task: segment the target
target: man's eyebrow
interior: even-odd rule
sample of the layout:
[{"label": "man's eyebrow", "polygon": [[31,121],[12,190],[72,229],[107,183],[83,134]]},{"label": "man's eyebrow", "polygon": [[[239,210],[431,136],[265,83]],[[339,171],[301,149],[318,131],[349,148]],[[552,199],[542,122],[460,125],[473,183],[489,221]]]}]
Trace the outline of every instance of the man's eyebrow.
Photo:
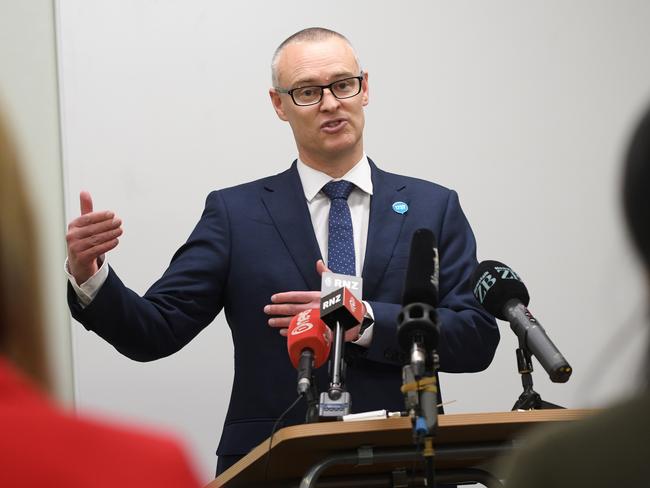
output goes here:
[{"label": "man's eyebrow", "polygon": [[[301,86],[320,85],[319,81],[312,77],[308,77],[304,78],[300,78],[293,83],[293,86]],[[331,76],[334,81],[350,77],[358,76],[357,75],[348,71],[340,71]]]}]

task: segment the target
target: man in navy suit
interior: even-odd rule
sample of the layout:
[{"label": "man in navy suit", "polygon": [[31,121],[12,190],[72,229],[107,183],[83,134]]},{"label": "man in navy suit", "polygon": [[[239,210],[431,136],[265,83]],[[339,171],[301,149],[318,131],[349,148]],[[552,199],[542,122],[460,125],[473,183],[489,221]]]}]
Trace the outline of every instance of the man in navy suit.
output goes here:
[{"label": "man in navy suit", "polygon": [[[278,48],[273,59],[273,86],[269,94],[277,115],[292,127],[299,158],[283,173],[209,194],[203,215],[186,243],[177,251],[164,275],[141,297],[127,288],[102,256],[117,245],[122,223],[112,212],[94,212],[89,193],[81,193],[81,216],[70,223],[68,234],[69,305],[74,317],[129,357],[143,362],[167,356],[182,348],[224,308],[234,343],[235,376],[231,398],[218,451],[220,473],[270,434],[273,423],[296,397],[296,374],[287,355],[285,334],[292,315],[318,305],[321,273],[345,255],[347,269],[364,278],[364,323],[347,332],[347,385],[355,412],[379,409],[402,410],[401,359],[396,339],[396,322],[413,231],[423,227],[431,229],[438,238],[440,261],[440,370],[448,372],[480,372],[491,363],[499,338],[496,322],[478,307],[467,282],[476,265],[475,241],[455,192],[430,182],[383,172],[365,155],[363,145],[364,109],[369,99],[368,74],[363,72],[350,42],[338,33],[314,27],[292,35]],[[345,249],[333,249],[329,197],[324,186],[333,180],[346,180],[350,192],[345,205],[349,234]],[[304,419],[304,407],[291,413],[283,425],[299,423]],[[319,392],[327,388],[327,373],[323,367],[317,373]]]}]

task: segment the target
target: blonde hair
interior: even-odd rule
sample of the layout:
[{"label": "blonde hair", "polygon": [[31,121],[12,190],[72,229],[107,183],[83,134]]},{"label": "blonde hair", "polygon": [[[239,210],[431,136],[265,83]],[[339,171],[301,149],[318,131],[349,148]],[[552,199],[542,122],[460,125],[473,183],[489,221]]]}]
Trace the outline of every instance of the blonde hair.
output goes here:
[{"label": "blonde hair", "polygon": [[0,115],[0,353],[45,389],[50,387],[45,349],[39,269],[37,258],[37,243],[32,214],[21,175],[19,158],[5,122]]}]

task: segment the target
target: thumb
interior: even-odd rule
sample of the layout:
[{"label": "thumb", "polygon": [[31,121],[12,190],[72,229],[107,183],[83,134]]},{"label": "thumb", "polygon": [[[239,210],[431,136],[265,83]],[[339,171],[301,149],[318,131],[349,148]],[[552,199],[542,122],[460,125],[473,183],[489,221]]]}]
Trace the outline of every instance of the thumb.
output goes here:
[{"label": "thumb", "polygon": [[92,198],[89,192],[85,191],[80,191],[80,205],[81,215],[84,215],[93,211],[93,207]]},{"label": "thumb", "polygon": [[319,275],[321,275],[325,272],[330,272],[329,268],[325,265],[322,259],[319,259],[316,264],[316,268]]}]

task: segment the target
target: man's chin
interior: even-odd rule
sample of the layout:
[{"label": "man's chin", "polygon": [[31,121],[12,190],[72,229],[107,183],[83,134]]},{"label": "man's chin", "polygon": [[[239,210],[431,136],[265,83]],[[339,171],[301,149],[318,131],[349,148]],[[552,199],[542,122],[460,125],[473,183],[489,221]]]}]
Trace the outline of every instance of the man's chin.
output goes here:
[{"label": "man's chin", "polygon": [[335,137],[326,138],[323,142],[322,148],[323,152],[327,153],[333,156],[342,155],[353,152],[358,147],[359,141],[351,134],[342,134]]}]

